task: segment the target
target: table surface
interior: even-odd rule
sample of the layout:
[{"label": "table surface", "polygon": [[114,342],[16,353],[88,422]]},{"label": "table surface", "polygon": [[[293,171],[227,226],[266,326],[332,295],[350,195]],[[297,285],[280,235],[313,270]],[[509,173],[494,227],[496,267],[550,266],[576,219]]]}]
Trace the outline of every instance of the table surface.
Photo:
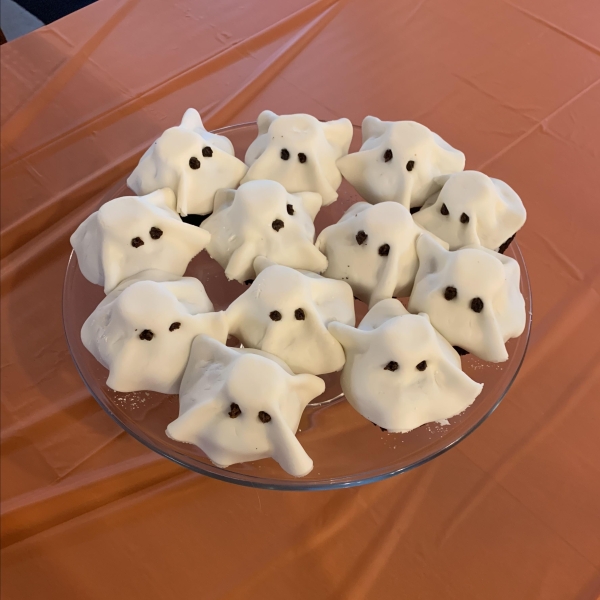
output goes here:
[{"label": "table surface", "polygon": [[[87,8],[2,47],[2,189],[1,402],[2,597],[8,599],[276,599],[595,600],[600,594],[600,253],[598,249],[600,138],[600,3],[595,0],[419,0],[223,0],[219,1],[101,0]],[[529,352],[517,381],[494,415],[457,447],[421,468],[389,480],[356,489],[308,493],[262,491],[234,486],[191,473],[154,454],[120,430],[90,396],[71,363],[61,324],[61,289],[73,230],[94,208],[106,188],[130,172],[142,152],[163,129],[176,124],[187,107],[198,107],[210,128],[253,119],[266,108],[282,113],[307,112],[325,120],[344,116],[359,124],[367,113],[389,120],[411,119],[423,122],[466,153],[468,166],[509,182],[525,201],[529,219],[519,238],[532,281],[534,325]]]}]

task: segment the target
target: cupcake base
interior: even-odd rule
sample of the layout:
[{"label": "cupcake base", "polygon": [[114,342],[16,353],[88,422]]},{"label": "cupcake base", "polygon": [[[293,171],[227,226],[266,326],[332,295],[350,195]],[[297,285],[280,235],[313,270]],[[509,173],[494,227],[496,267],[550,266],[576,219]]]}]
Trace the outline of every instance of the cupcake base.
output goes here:
[{"label": "cupcake base", "polygon": [[503,254],[504,254],[514,239],[515,239],[516,233],[509,238],[499,247],[498,252],[498,253]]}]

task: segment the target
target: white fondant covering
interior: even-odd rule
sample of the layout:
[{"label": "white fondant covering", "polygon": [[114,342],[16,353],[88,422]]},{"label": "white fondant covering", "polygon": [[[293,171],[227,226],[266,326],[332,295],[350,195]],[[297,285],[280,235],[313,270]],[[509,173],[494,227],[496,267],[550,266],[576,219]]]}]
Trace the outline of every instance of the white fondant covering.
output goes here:
[{"label": "white fondant covering", "polygon": [[83,343],[99,362],[109,370],[107,385],[118,392],[149,390],[170,394],[178,393],[181,379],[189,357],[192,341],[198,334],[206,334],[225,343],[227,336],[226,320],[222,312],[215,313],[202,284],[197,279],[188,277],[180,278],[161,271],[148,270],[124,281],[103,300],[83,325],[81,334]]},{"label": "white fondant covering", "polygon": [[525,224],[526,211],[521,200],[514,190],[504,182],[475,171],[465,171],[436,178],[435,183],[443,187],[440,191],[428,198],[419,212],[414,215],[415,222],[448,243],[451,251],[472,244],[481,245],[489,249],[496,250]]},{"label": "white fondant covering", "polygon": [[239,339],[244,346],[264,350],[284,360],[295,373],[310,373],[316,375],[338,371],[342,368],[345,358],[341,344],[327,331],[327,325],[333,321],[339,321],[353,326],[355,322],[353,291],[347,283],[325,278],[307,271],[297,271],[288,267],[277,265],[261,256],[253,262],[257,277],[249,288],[228,307],[226,314],[230,333]]},{"label": "white fondant covering", "polygon": [[522,334],[526,323],[525,301],[520,291],[520,266],[515,260],[480,246],[470,246],[454,251],[447,251],[426,233],[416,242],[420,265],[408,306],[410,312],[427,312],[434,327],[454,346],[458,346],[487,361],[502,362],[508,359],[505,342]]},{"label": "white fondant covering", "polygon": [[386,122],[372,116],[367,116],[363,121],[362,127],[363,141],[360,151],[340,158],[337,163],[342,174],[355,188],[364,199],[372,203],[390,201],[397,202],[408,208],[415,206],[421,206],[426,199],[440,187],[433,180],[438,176],[463,170],[465,165],[465,157],[463,153],[455,149],[424,125],[411,121]]},{"label": "white fondant covering", "polygon": [[181,277],[194,256],[206,247],[210,239],[208,232],[183,222],[175,211],[175,195],[170,189],[164,188],[141,197],[130,196],[114,199],[101,206],[99,210],[91,214],[76,230],[70,240],[76,254],[80,268],[84,276],[93,283],[103,286],[107,294],[123,280],[147,269],[163,270]]},{"label": "white fondant covering", "polygon": [[351,405],[362,415],[377,425],[391,432],[407,432],[426,423],[450,418],[462,412],[471,405],[482,389],[482,385],[470,379],[461,369],[460,356],[432,326],[426,314],[410,315],[396,299],[387,299],[376,304],[367,314],[357,329],[335,322],[329,325],[330,332],[343,344],[346,354],[346,362],[341,377],[342,389]]},{"label": "white fondant covering", "polygon": [[206,250],[225,270],[227,278],[243,282],[254,277],[253,261],[258,256],[264,256],[279,264],[320,273],[327,268],[327,259],[314,246],[314,219],[321,206],[321,195],[312,192],[288,193],[282,185],[274,181],[262,180],[244,183],[236,190],[221,190],[216,194],[213,214],[201,224],[201,228],[211,233],[211,240]]},{"label": "white fondant covering", "polygon": [[383,299],[397,296],[402,297],[410,294],[418,267],[418,260],[416,250],[416,241],[424,230],[414,223],[413,219],[406,207],[394,202],[387,202],[374,205],[365,202],[361,202],[351,206],[342,217],[339,222],[324,229],[319,236],[316,243],[317,248],[327,256],[328,267],[323,276],[345,281],[350,284],[356,297],[372,306]]},{"label": "white fondant covering", "polygon": [[337,190],[341,183],[342,177],[336,163],[339,158],[347,154],[353,134],[352,122],[345,118],[324,123],[309,115],[299,114],[279,116],[268,110],[262,112],[258,118],[258,136],[248,148],[245,159],[249,169],[242,182],[260,179],[271,179],[279,182],[291,193],[310,191],[320,193],[325,207],[337,199]]},{"label": "white fondant covering", "polygon": [[175,440],[194,444],[200,447],[216,466],[227,467],[232,464],[273,457],[287,473],[297,477],[305,476],[313,469],[313,463],[295,436],[302,413],[309,402],[325,390],[323,379],[308,374],[294,375],[287,365],[272,355],[256,350],[231,348],[204,336],[199,336],[193,344],[190,360],[181,385],[179,417],[167,427],[167,435]]},{"label": "white fondant covering", "polygon": [[176,192],[177,202],[177,212],[184,216],[191,214],[207,214],[212,212],[214,196],[218,189],[236,187],[248,169],[243,162],[235,157],[233,145],[229,139],[224,136],[207,132],[197,110],[189,108],[185,113],[180,125],[167,129],[146,151],[127,181],[128,186],[138,195],[147,194],[157,189],[167,187]]}]

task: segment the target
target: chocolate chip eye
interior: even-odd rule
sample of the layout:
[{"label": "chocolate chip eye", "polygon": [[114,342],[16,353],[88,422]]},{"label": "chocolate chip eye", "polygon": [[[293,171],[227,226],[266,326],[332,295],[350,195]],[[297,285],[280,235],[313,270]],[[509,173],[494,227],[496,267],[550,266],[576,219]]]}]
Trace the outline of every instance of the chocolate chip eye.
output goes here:
[{"label": "chocolate chip eye", "polygon": [[282,228],[284,227],[284,224],[282,220],[278,219],[277,219],[272,222],[272,228],[277,232]]},{"label": "chocolate chip eye", "polygon": [[280,155],[282,160],[286,160],[286,161],[290,158],[290,154],[288,150],[284,148],[284,149],[281,150],[281,154]]},{"label": "chocolate chip eye", "polygon": [[202,153],[203,157],[212,157],[213,155],[213,151],[211,147],[207,146],[202,149]]},{"label": "chocolate chip eye", "polygon": [[264,411],[260,411],[258,414],[258,416],[259,420],[263,423],[267,423],[271,421],[271,417],[268,413]]},{"label": "chocolate chip eye", "polygon": [[474,312],[479,313],[483,311],[484,305],[483,300],[477,297],[471,300],[470,307]]},{"label": "chocolate chip eye", "polygon": [[388,162],[392,160],[393,157],[393,153],[391,149],[387,149],[384,154],[384,162]]},{"label": "chocolate chip eye", "polygon": [[415,165],[415,162],[412,160],[411,160],[407,162],[406,166],[406,170],[410,172],[411,171],[412,171]]},{"label": "chocolate chip eye", "polygon": [[231,403],[229,412],[228,413],[229,417],[233,419],[234,418],[236,418],[241,415],[242,412],[238,404],[234,403]]},{"label": "chocolate chip eye", "polygon": [[280,321],[282,318],[282,316],[280,312],[276,310],[273,310],[269,315],[270,319],[274,321]]},{"label": "chocolate chip eye", "polygon": [[305,313],[303,309],[301,308],[299,308],[295,310],[295,316],[296,320],[305,320]]},{"label": "chocolate chip eye", "polygon": [[135,248],[137,248],[143,245],[144,245],[144,241],[139,237],[136,237],[131,240],[131,245]]},{"label": "chocolate chip eye", "polygon": [[388,256],[389,254],[390,248],[389,244],[383,244],[383,245],[379,247],[378,252],[380,256]]},{"label": "chocolate chip eye", "polygon": [[287,208],[287,213],[292,216],[293,214],[294,216],[295,212],[293,205],[289,204],[287,204],[286,210]]},{"label": "chocolate chip eye", "polygon": [[196,170],[200,168],[201,164],[198,158],[194,156],[192,156],[189,160],[189,165],[192,169]]},{"label": "chocolate chip eye", "polygon": [[425,360],[416,365],[417,370],[422,371],[426,370],[427,366],[427,362]]},{"label": "chocolate chip eye", "polygon": [[456,288],[452,286],[447,286],[449,287],[446,287],[444,292],[444,296],[446,300],[450,301],[456,298],[457,296],[457,290]]},{"label": "chocolate chip eye", "polygon": [[163,231],[159,228],[155,227],[152,227],[149,232],[151,238],[155,240],[159,239],[163,235]]},{"label": "chocolate chip eye", "polygon": [[440,211],[442,215],[447,216],[449,215],[449,211],[447,207],[444,202],[444,204],[442,204]]},{"label": "chocolate chip eye", "polygon": [[396,371],[399,367],[399,364],[395,361],[389,361],[384,368],[384,370],[387,370],[392,372]]},{"label": "chocolate chip eye", "polygon": [[358,244],[361,245],[367,240],[368,236],[368,234],[362,230],[360,230],[356,235],[355,237]]},{"label": "chocolate chip eye", "polygon": [[465,224],[469,223],[470,219],[468,215],[466,213],[462,213],[460,217],[460,222],[464,224]]},{"label": "chocolate chip eye", "polygon": [[139,339],[146,341],[150,341],[153,339],[154,335],[152,331],[148,329],[144,329],[139,335]]},{"label": "chocolate chip eye", "polygon": [[298,156],[299,162],[303,164],[306,163],[307,159],[307,156],[303,153],[299,153]]},{"label": "chocolate chip eye", "polygon": [[169,331],[172,332],[179,329],[181,327],[181,323],[179,322],[173,322],[169,327]]}]

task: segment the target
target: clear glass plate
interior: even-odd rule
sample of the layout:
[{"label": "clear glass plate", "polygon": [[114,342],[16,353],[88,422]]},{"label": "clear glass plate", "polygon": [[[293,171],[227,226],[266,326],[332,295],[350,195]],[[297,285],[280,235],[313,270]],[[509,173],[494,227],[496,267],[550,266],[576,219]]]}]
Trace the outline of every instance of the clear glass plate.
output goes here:
[{"label": "clear glass plate", "polygon": [[[76,256],[72,254],[67,268],[63,296],[63,317],[66,336],[75,365],[91,393],[107,413],[132,436],[157,453],[196,472],[229,482],[261,488],[285,490],[321,490],[361,485],[390,477],[421,465],[449,449],[477,428],[494,410],[506,394],[518,373],[526,353],[531,327],[531,292],[526,267],[517,243],[513,242],[506,253],[518,261],[521,268],[521,289],[525,298],[527,317],[526,329],[521,336],[508,342],[509,361],[499,364],[488,363],[469,355],[462,357],[463,368],[470,377],[485,384],[481,395],[464,413],[450,420],[448,425],[429,424],[405,434],[393,434],[382,431],[358,414],[343,397],[339,384],[339,374],[324,375],[327,386],[325,393],[308,406],[301,419],[298,438],[314,462],[314,470],[305,478],[294,478],[286,473],[271,459],[233,465],[226,469],[216,467],[197,447],[172,441],[165,434],[166,426],[178,416],[178,397],[151,392],[117,393],[106,386],[107,372],[82,345],[80,334],[82,325],[104,296],[102,288],[87,281],[79,270]],[[243,284],[226,280],[223,269],[203,251],[190,264],[186,274],[201,280],[217,311],[224,309],[247,288]],[[317,234],[326,226],[337,221],[348,207],[362,199],[345,180],[339,191],[339,200],[321,210],[316,220]],[[232,141],[238,157],[243,159],[246,149],[257,134],[256,123],[246,123],[218,130]],[[132,193],[123,181],[112,187],[100,202]],[[356,126],[351,151],[359,150],[361,142],[361,128]],[[356,300],[357,324],[367,311],[366,305]]]}]

